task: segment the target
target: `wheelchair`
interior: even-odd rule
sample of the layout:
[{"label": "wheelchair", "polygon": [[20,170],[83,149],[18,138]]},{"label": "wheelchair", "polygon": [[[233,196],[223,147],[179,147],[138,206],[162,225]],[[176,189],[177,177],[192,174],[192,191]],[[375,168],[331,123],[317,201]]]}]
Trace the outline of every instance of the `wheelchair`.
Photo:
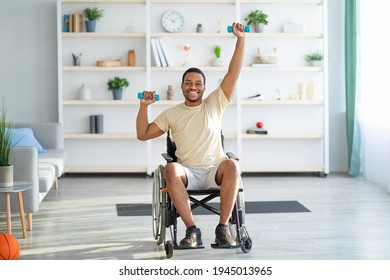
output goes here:
[{"label": "wheelchair", "polygon": [[[177,239],[177,220],[180,216],[169,196],[164,177],[164,165],[159,165],[157,169],[154,171],[153,178],[152,207],[153,235],[159,246],[163,244],[167,258],[172,258],[174,249],[184,249],[179,247]],[[232,237],[235,238],[237,245],[233,248],[241,248],[242,252],[246,253],[250,252],[252,245],[252,241],[245,226],[245,205],[243,189],[240,186],[229,223],[229,227]],[[191,210],[201,207],[214,214],[219,215],[219,210],[207,203],[220,196],[220,189],[210,189],[208,190],[187,190],[191,204]],[[175,155],[176,146],[170,135],[169,131],[167,134],[167,152],[162,154],[167,163],[175,162],[177,159]],[[234,154],[228,152],[226,155],[230,158],[237,159]],[[167,235],[165,230],[169,228],[170,234],[170,239]],[[211,248],[220,248],[215,244],[211,244]],[[202,245],[196,248],[204,248]],[[223,144],[223,135],[221,135]]]}]

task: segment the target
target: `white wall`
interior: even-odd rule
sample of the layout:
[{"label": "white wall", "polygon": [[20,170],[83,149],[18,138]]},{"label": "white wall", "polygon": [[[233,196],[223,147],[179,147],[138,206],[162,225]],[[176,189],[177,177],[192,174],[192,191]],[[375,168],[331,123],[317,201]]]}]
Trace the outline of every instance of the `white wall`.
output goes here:
[{"label": "white wall", "polygon": [[[37,122],[58,120],[57,99],[57,64],[56,25],[56,0],[0,0],[0,95],[5,95],[9,115],[16,121],[24,121]],[[347,156],[345,122],[344,73],[344,1],[334,0],[328,0],[329,28],[329,68],[330,112],[330,171],[347,171]]]}]

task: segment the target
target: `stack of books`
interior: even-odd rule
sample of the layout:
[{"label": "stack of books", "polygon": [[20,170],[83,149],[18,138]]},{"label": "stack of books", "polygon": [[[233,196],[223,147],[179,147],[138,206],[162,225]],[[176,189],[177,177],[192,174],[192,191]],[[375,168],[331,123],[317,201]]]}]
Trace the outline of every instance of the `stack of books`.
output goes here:
[{"label": "stack of books", "polygon": [[63,32],[82,32],[82,21],[83,23],[82,16],[83,18],[82,14],[65,14],[64,17],[63,28]]},{"label": "stack of books", "polygon": [[252,128],[247,130],[247,134],[268,134],[268,131],[266,129],[262,128]]},{"label": "stack of books", "polygon": [[154,62],[154,65],[158,67],[167,67],[172,66],[171,60],[170,59],[168,55],[167,48],[162,38],[158,38],[152,37],[151,40],[151,45]]}]

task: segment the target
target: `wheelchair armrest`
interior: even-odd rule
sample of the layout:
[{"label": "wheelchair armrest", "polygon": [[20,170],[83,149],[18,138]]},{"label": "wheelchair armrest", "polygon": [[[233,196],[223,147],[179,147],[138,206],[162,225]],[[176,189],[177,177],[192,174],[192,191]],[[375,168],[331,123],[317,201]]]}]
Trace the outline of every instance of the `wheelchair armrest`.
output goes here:
[{"label": "wheelchair armrest", "polygon": [[172,157],[167,153],[162,153],[163,158],[168,162],[166,163],[170,163],[174,161]]},{"label": "wheelchair armrest", "polygon": [[226,152],[226,154],[228,157],[229,158],[235,159],[235,160],[239,161],[239,159],[234,153],[230,152]]}]

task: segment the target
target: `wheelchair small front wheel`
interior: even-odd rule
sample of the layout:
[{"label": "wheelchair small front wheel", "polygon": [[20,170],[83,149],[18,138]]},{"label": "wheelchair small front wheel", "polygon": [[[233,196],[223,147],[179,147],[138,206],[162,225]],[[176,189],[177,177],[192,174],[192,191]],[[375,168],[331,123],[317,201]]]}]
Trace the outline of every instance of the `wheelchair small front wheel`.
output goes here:
[{"label": "wheelchair small front wheel", "polygon": [[173,256],[173,252],[174,248],[172,241],[167,241],[165,245],[165,250],[167,258],[171,258]]},{"label": "wheelchair small front wheel", "polygon": [[250,237],[244,237],[242,240],[242,244],[241,246],[242,252],[247,253],[251,251],[252,245],[252,241]]}]

